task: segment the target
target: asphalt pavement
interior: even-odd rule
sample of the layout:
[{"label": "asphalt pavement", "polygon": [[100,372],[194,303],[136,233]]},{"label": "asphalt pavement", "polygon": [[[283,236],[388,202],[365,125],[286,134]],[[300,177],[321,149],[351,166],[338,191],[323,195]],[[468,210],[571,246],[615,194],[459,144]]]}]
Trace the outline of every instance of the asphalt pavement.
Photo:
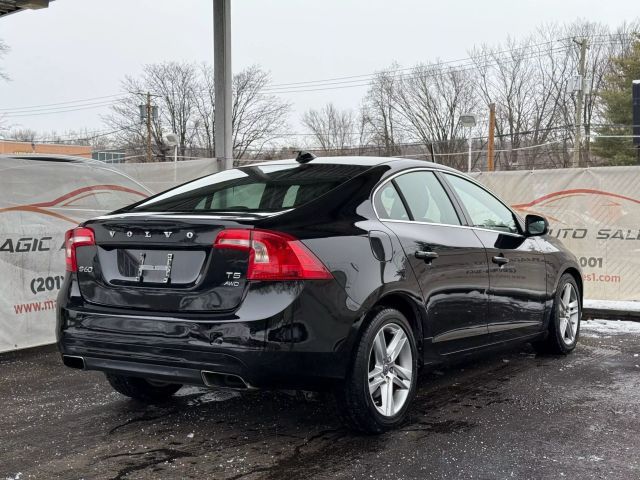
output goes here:
[{"label": "asphalt pavement", "polygon": [[418,395],[404,427],[380,436],[355,435],[340,425],[332,402],[322,398],[311,400],[273,391],[247,395],[185,386],[172,401],[157,406],[144,406],[113,392],[100,373],[75,371],[63,367],[56,352],[49,349],[0,356],[0,478],[73,479],[176,478],[253,479],[420,479],[435,478],[486,479],[640,479],[640,332],[590,331],[587,327],[574,354],[567,357],[536,356],[529,345],[422,374]]}]

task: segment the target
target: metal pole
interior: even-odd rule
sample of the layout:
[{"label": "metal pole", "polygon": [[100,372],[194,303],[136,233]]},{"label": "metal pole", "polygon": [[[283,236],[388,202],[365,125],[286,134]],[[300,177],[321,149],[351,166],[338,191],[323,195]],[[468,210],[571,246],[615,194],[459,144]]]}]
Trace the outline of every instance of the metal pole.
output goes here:
[{"label": "metal pole", "polygon": [[632,126],[633,143],[636,147],[636,152],[637,158],[636,163],[640,166],[640,80],[632,80],[632,118],[633,128]]},{"label": "metal pole", "polygon": [[471,137],[472,131],[472,127],[469,128],[468,147],[468,167],[467,172],[470,173],[471,171],[472,149],[472,135]]},{"label": "metal pole", "polygon": [[177,159],[178,145],[177,143],[174,147],[174,183],[178,182],[177,181]]},{"label": "metal pole", "polygon": [[230,10],[231,0],[213,0],[214,56],[215,115],[214,119],[215,141],[215,156],[225,169],[233,169],[232,120],[232,78],[231,55],[231,21]]},{"label": "metal pole", "polygon": [[582,167],[584,165],[581,159],[581,152],[582,134],[581,136],[583,110],[584,94],[586,85],[585,70],[586,59],[587,39],[583,39],[577,43],[580,45],[580,59],[579,64],[580,88],[577,94],[577,100],[575,116],[575,131],[574,154],[572,167]]},{"label": "metal pole", "polygon": [[495,124],[495,104],[491,103],[489,106],[490,110],[489,115],[489,133],[488,138],[487,161],[487,171],[494,171],[494,146]]},{"label": "metal pole", "polygon": [[147,150],[146,161],[151,163],[152,159],[151,136],[151,116],[152,112],[151,103],[151,95],[148,91],[147,94],[146,114],[147,126]]}]

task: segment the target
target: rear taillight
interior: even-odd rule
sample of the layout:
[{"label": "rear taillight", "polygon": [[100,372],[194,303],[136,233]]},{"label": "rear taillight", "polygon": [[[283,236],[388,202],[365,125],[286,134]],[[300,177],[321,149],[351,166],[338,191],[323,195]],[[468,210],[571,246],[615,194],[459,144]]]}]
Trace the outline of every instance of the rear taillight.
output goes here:
[{"label": "rear taillight", "polygon": [[89,228],[79,227],[69,230],[65,234],[65,250],[66,270],[72,272],[77,272],[77,265],[76,248],[82,246],[95,245],[95,239],[93,230]]},{"label": "rear taillight", "polygon": [[263,230],[235,229],[226,229],[219,233],[214,243],[214,247],[246,250],[249,251],[249,263],[247,273],[247,280],[267,280],[271,281],[294,280],[328,279],[333,278],[331,274],[318,258],[300,241],[287,234]]}]

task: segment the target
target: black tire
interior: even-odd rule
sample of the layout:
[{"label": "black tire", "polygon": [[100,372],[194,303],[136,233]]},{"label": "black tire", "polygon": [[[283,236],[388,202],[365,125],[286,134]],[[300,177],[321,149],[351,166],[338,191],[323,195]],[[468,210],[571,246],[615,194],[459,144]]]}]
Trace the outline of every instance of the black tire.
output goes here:
[{"label": "black tire", "polygon": [[141,378],[110,374],[106,374],[107,380],[114,389],[121,394],[145,403],[152,403],[164,401],[170,397],[179,390],[183,386],[180,384],[176,384],[152,381]]},{"label": "black tire", "polygon": [[[351,364],[346,379],[336,392],[336,401],[339,415],[343,421],[350,429],[369,434],[378,434],[394,428],[401,424],[405,418],[409,407],[416,394],[418,370],[418,356],[415,338],[411,326],[403,314],[395,309],[387,308],[372,312],[369,322],[365,327],[355,348]],[[399,411],[393,415],[385,416],[378,411],[373,399],[369,392],[369,371],[373,345],[376,335],[386,326],[395,326],[401,327],[407,337],[411,355],[412,373],[407,395]]]},{"label": "black tire", "polygon": [[[582,301],[579,289],[574,277],[570,274],[564,274],[559,280],[557,289],[555,295],[550,319],[547,334],[543,340],[533,343],[534,348],[540,353],[547,353],[559,355],[566,355],[572,352],[575,348],[579,338],[582,309]],[[562,305],[561,296],[567,285],[571,285],[576,293],[578,308],[578,317],[574,341],[567,341],[566,337],[561,330]]]}]

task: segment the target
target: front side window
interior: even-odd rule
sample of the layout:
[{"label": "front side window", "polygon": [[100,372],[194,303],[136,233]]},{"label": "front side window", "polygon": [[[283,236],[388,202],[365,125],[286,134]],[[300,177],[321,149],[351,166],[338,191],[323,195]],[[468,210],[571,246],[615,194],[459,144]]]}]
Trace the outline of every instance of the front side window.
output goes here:
[{"label": "front side window", "polygon": [[395,181],[406,202],[412,216],[412,220],[420,222],[433,223],[451,225],[461,225],[460,221],[454,207],[445,190],[433,172],[427,171],[416,171],[396,177]]},{"label": "front side window", "polygon": [[469,215],[473,226],[483,228],[505,232],[514,233],[519,233],[518,228],[513,213],[503,204],[487,191],[471,182],[456,175],[444,174],[458,196]]}]

